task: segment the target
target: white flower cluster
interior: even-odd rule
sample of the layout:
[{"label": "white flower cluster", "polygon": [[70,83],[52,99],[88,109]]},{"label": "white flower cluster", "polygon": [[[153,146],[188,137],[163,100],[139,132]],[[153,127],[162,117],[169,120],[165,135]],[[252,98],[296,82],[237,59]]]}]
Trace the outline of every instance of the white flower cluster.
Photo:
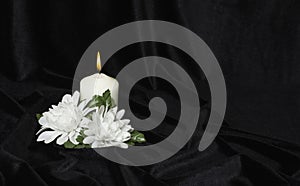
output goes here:
[{"label": "white flower cluster", "polygon": [[41,117],[38,121],[42,128],[37,133],[38,136],[37,141],[44,141],[44,143],[49,143],[55,140],[58,145],[64,144],[69,141],[76,146],[80,143],[76,140],[81,134],[84,139],[81,143],[89,145],[93,148],[99,148],[113,146],[124,148],[128,148],[126,141],[130,140],[131,135],[130,133],[133,129],[130,124],[130,120],[126,119],[122,119],[125,111],[121,110],[117,112],[117,106],[110,109],[106,106],[88,108],[89,100],[80,102],[80,94],[77,90],[72,96],[67,94],[62,99],[57,106],[53,105],[48,111],[43,113]]},{"label": "white flower cluster", "polygon": [[96,148],[112,146],[117,146],[123,148],[128,148],[128,145],[124,142],[129,140],[131,136],[130,131],[134,130],[129,124],[130,120],[126,119],[121,119],[124,114],[124,110],[117,111],[117,106],[109,110],[105,109],[102,105],[99,110],[93,113],[91,122],[88,124],[88,129],[83,132],[87,137],[82,142],[86,144],[91,144],[91,148]]}]

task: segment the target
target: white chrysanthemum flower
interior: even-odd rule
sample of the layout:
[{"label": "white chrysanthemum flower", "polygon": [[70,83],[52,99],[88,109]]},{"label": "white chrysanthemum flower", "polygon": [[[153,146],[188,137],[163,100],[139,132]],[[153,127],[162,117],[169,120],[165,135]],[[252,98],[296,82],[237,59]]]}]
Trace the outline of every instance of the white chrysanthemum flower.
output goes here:
[{"label": "white chrysanthemum flower", "polygon": [[[38,121],[42,128],[36,133],[38,134],[42,132],[38,137],[37,141],[44,141],[46,144],[51,142],[57,138],[56,142],[59,146],[70,140],[73,144],[77,145],[78,143],[76,139],[80,133],[80,131],[91,121],[85,116],[96,108],[88,108],[87,105],[88,101],[86,100],[81,102],[79,101],[80,95],[77,90],[72,96],[68,94],[64,95],[61,102],[57,106],[53,105],[48,111],[43,113],[41,118]],[[47,129],[51,129],[52,130],[43,131]]]},{"label": "white chrysanthemum flower", "polygon": [[91,148],[100,148],[104,147],[115,146],[123,148],[128,148],[128,146],[125,142],[129,140],[131,136],[130,132],[134,129],[129,125],[130,119],[122,119],[125,112],[124,110],[117,111],[117,107],[108,110],[101,106],[99,110],[93,113],[91,122],[88,124],[88,128],[83,132],[86,136],[82,142],[86,144],[91,144]]}]

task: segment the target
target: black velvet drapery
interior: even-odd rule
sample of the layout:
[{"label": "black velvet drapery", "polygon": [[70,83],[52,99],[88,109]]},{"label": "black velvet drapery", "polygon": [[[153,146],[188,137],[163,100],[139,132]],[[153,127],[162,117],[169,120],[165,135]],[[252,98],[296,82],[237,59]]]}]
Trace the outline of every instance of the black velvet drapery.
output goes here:
[{"label": "black velvet drapery", "polygon": [[[188,0],[140,0],[118,1],[113,0],[75,1],[68,0],[52,1],[33,1],[16,0],[1,2],[0,11],[1,16],[0,49],[1,58],[0,77],[0,185],[191,185],[300,185],[300,55],[300,2],[293,0]],[[201,153],[196,150],[201,135],[196,132],[188,144],[172,158],[154,165],[142,167],[125,166],[110,162],[90,149],[68,150],[53,144],[47,145],[35,142],[38,125],[34,114],[44,112],[50,105],[59,102],[62,95],[71,92],[72,80],[77,65],[81,56],[89,45],[102,34],[115,27],[128,22],[145,19],[152,19],[170,21],[184,26],[196,33],[207,43],[217,58],[223,71],[227,86],[228,102],[224,124],[216,140],[208,149]],[[158,55],[181,61],[182,65],[190,59],[172,47],[156,43],[139,43],[121,51],[109,60],[128,60],[147,55]],[[172,122],[166,122],[163,126],[145,134],[149,143],[154,143],[168,135],[174,126]],[[190,66],[190,75],[199,78],[199,84],[203,85],[203,106],[200,117],[204,123],[209,113],[209,94],[205,94],[205,79]],[[148,92],[155,92],[152,86],[147,86]],[[164,95],[173,96],[172,93],[165,92]],[[103,69],[110,75],[110,69]]]}]

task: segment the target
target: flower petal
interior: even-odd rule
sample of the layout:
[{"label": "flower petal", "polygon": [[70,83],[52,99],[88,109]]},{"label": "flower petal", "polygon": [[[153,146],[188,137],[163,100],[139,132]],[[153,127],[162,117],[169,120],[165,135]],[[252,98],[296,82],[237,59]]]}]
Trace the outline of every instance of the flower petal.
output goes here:
[{"label": "flower petal", "polygon": [[117,110],[118,107],[117,106],[114,107],[109,110],[109,111],[113,113],[115,116],[117,112]]},{"label": "flower petal", "polygon": [[73,94],[72,98],[74,105],[76,105],[77,106],[79,102],[80,94],[78,91],[75,91]]},{"label": "flower petal", "polygon": [[84,133],[85,135],[89,136],[94,134],[96,132],[93,130],[85,130]]},{"label": "flower petal", "polygon": [[35,134],[37,135],[43,131],[49,128],[43,127]]},{"label": "flower petal", "polygon": [[66,141],[67,143],[68,137],[68,133],[63,133],[58,139],[57,137],[56,143],[59,145],[61,145],[65,143]]},{"label": "flower petal", "polygon": [[[99,148],[106,147],[106,146],[103,142],[95,141],[91,144],[91,148]],[[107,146],[109,146],[108,144]]]},{"label": "flower petal", "polygon": [[91,112],[97,109],[95,108],[97,107],[92,107],[94,108],[87,108],[83,110],[83,115],[85,116]]},{"label": "flower petal", "polygon": [[115,117],[115,115],[111,112],[107,112],[105,116],[104,121],[110,123],[114,121]]},{"label": "flower petal", "polygon": [[123,125],[127,125],[131,122],[130,121],[129,119],[124,119],[119,121],[122,122]]},{"label": "flower petal", "polygon": [[79,103],[78,107],[80,110],[84,110],[84,109],[88,102],[87,100],[84,100]]},{"label": "flower petal", "polygon": [[37,141],[44,141],[46,144],[52,142],[57,136],[61,135],[61,132],[59,131],[46,131],[42,133],[41,133],[38,138]]},{"label": "flower petal", "polygon": [[62,101],[64,103],[70,103],[72,100],[72,96],[69,94],[67,94],[63,96]]},{"label": "flower petal", "polygon": [[128,148],[128,144],[124,143],[121,143],[113,145],[115,146],[126,149]]},{"label": "flower petal", "polygon": [[102,115],[103,115],[103,113],[105,109],[105,108],[102,104],[102,107],[101,105],[98,111],[99,114]]},{"label": "flower petal", "polygon": [[46,117],[44,116],[42,116],[38,121],[39,124],[42,125],[46,125],[48,123]]},{"label": "flower petal", "polygon": [[91,120],[85,117],[84,117],[81,122],[80,125],[80,127],[86,127],[84,128],[88,127],[88,125],[91,121]]},{"label": "flower petal", "polygon": [[80,143],[76,140],[79,134],[74,131],[73,131],[69,134],[69,138],[72,143],[76,145]]},{"label": "flower petal", "polygon": [[94,136],[87,136],[89,137],[85,137],[83,141],[84,144],[90,144],[94,142],[95,140]]},{"label": "flower petal", "polygon": [[116,119],[119,120],[124,116],[125,111],[123,108],[122,110],[118,111],[116,115]]}]

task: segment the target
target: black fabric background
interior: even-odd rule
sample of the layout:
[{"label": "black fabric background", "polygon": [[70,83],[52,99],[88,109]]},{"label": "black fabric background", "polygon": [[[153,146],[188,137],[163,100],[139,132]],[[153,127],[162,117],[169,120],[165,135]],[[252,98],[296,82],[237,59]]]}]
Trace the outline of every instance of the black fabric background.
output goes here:
[{"label": "black fabric background", "polygon": [[[30,1],[16,0],[1,2],[0,10],[1,28],[0,52],[1,56],[0,77],[0,185],[223,185],[300,185],[300,65],[300,2],[295,0],[165,0],[161,1],[145,0],[115,1],[111,0],[79,1],[64,0],[56,1]],[[205,79],[200,71],[188,65],[189,57],[170,46],[161,45],[157,43],[140,43],[122,50],[112,57],[111,61],[131,60],[138,57],[150,55],[159,55],[178,61],[189,70],[191,77],[198,79],[203,105],[198,129],[188,144],[172,158],[154,165],[142,167],[134,167],[119,165],[105,159],[90,149],[69,150],[50,144],[37,143],[35,133],[39,127],[34,114],[43,112],[52,104],[57,103],[65,93],[70,93],[75,70],[81,56],[90,43],[107,31],[115,27],[132,21],[145,19],[155,19],[169,21],[185,26],[199,35],[209,46],[217,58],[224,73],[228,94],[228,104],[224,123],[220,132],[214,143],[204,152],[198,152],[197,148],[209,111],[210,98]],[[146,102],[158,92],[164,97],[176,99],[176,94],[162,88],[164,84],[156,79],[150,79],[151,82],[158,81],[155,85],[146,81],[136,86],[131,97],[131,104],[139,108],[141,115],[147,115]],[[172,117],[168,116],[162,126],[145,134],[149,143],[155,143],[168,135],[176,125]],[[109,74],[114,74],[118,66],[111,66],[102,70]],[[173,108],[173,113],[177,113],[177,101],[168,103],[168,108]]]}]

